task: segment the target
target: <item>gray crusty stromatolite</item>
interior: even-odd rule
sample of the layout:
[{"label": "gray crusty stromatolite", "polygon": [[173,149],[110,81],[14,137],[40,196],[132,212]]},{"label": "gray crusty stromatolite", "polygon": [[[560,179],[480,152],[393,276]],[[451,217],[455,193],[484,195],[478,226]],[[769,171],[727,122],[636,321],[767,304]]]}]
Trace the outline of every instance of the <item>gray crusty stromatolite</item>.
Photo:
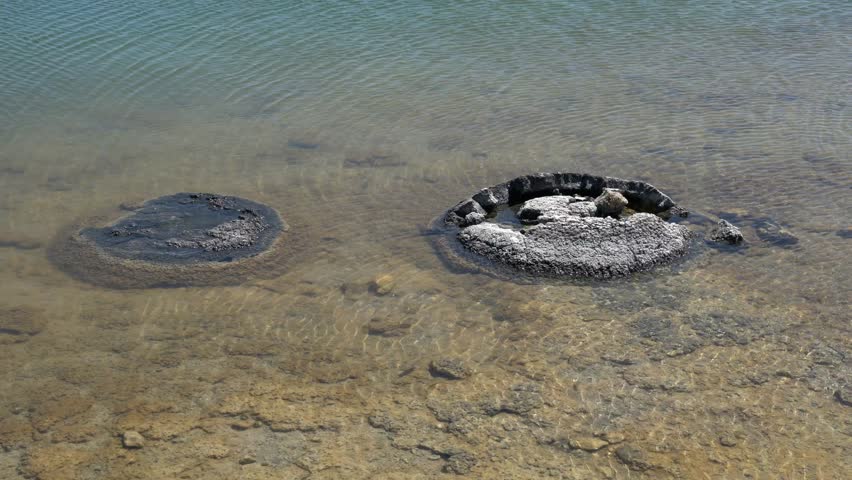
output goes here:
[{"label": "gray crusty stromatolite", "polygon": [[685,253],[688,247],[690,235],[686,227],[669,223],[652,214],[637,213],[624,220],[610,218],[567,216],[520,231],[516,231],[493,223],[484,223],[463,229],[458,237],[462,245],[473,252],[512,267],[534,274],[555,274],[560,276],[605,278],[625,275],[650,268],[674,259]]},{"label": "gray crusty stromatolite", "polygon": [[[439,223],[446,234],[444,253],[464,258],[460,263],[490,270],[497,265],[537,276],[610,278],[645,270],[672,261],[687,252],[693,235],[687,227],[666,221],[672,214],[685,216],[686,212],[666,195],[648,183],[585,174],[563,173],[540,173],[520,177],[481,191],[447,211]],[[509,207],[517,209],[517,218],[524,228],[519,228],[487,220],[495,217],[496,213]],[[453,241],[462,248],[452,247]]]},{"label": "gray crusty stromatolite", "polygon": [[60,268],[85,281],[113,288],[137,288],[173,286],[235,284],[248,278],[274,276],[283,262],[284,252],[281,235],[288,227],[275,210],[265,205],[238,197],[204,193],[178,193],[123,207],[117,219],[111,220],[111,214],[86,220],[62,232],[47,253]]}]

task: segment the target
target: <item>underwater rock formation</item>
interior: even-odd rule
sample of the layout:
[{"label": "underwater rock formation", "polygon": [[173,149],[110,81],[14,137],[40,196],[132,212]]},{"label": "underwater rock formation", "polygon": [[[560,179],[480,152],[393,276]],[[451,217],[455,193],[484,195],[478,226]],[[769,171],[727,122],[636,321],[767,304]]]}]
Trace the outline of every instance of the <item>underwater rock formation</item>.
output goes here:
[{"label": "underwater rock formation", "polygon": [[275,265],[281,263],[283,246],[280,236],[288,227],[274,209],[262,204],[237,197],[203,193],[179,193],[153,199],[140,205],[122,206],[123,216],[111,221],[105,216],[83,221],[83,227],[74,226],[60,236],[49,251],[50,257],[60,268],[84,281],[113,288],[135,288],[233,284],[252,276],[267,276],[276,270]]},{"label": "underwater rock formation", "polygon": [[743,240],[743,236],[740,229],[723,219],[722,219],[711,230],[708,235],[709,240],[719,243],[726,243],[732,245],[740,244]]},{"label": "underwater rock formation", "polygon": [[[447,254],[455,265],[499,273],[507,267],[512,271],[541,276],[604,278],[623,276],[670,262],[686,253],[693,235],[687,227],[663,220],[673,215],[686,216],[687,212],[653,186],[644,182],[574,173],[540,173],[520,177],[481,191],[450,209],[432,225],[441,232],[439,250]],[[494,222],[500,211],[517,208],[517,220],[523,227]]]}]

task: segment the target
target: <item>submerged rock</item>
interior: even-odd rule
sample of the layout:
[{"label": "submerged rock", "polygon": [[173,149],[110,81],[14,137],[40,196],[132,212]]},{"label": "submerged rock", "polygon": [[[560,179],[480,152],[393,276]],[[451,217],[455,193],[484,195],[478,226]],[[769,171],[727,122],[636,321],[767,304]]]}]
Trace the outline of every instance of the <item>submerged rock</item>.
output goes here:
[{"label": "submerged rock", "polygon": [[[542,173],[519,177],[508,182],[484,189],[453,207],[433,225],[446,235],[437,237],[439,248],[453,264],[500,273],[503,267],[538,276],[611,278],[649,269],[681,257],[688,249],[693,235],[687,227],[667,222],[663,219],[686,214],[669,197],[647,183],[607,177],[568,173]],[[505,219],[509,208],[518,208],[516,223],[526,225],[522,230],[498,221]]]},{"label": "submerged rock", "polygon": [[773,246],[784,248],[793,248],[798,245],[799,240],[794,234],[770,218],[759,218],[754,220],[753,226],[758,237],[763,241]]},{"label": "submerged rock", "polygon": [[446,455],[447,455],[446,463],[443,470],[448,473],[460,475],[467,475],[477,465],[478,461],[475,456],[465,451],[456,449],[458,450],[450,450]]},{"label": "submerged rock", "polygon": [[834,396],[837,401],[841,404],[847,406],[852,406],[852,386],[844,385],[834,391]]},{"label": "submerged rock", "polygon": [[122,215],[115,221],[94,218],[82,228],[72,227],[70,232],[61,235],[49,253],[52,260],[69,273],[89,282],[115,288],[225,284],[235,283],[254,273],[262,261],[272,260],[281,250],[280,234],[288,229],[275,210],[265,205],[237,197],[200,193],[179,193],[154,199],[140,205],[124,206]]},{"label": "submerged rock", "polygon": [[390,294],[393,290],[395,286],[395,281],[394,277],[388,274],[384,274],[377,277],[371,281],[368,287],[369,291],[378,296],[384,296]]},{"label": "submerged rock", "polygon": [[708,235],[709,240],[719,243],[727,243],[731,245],[740,244],[743,240],[743,236],[740,229],[723,219],[722,219],[713,228]]},{"label": "submerged rock", "polygon": [[653,468],[653,464],[649,460],[647,454],[642,450],[632,445],[624,445],[616,449],[616,457],[631,470],[644,471]]},{"label": "submerged rock", "polygon": [[440,377],[455,380],[464,379],[472,375],[472,371],[462,360],[454,358],[445,358],[430,362],[429,369],[430,372],[433,377]]},{"label": "submerged rock", "polygon": [[569,444],[572,448],[586,451],[591,452],[597,451],[609,445],[609,442],[598,438],[590,437],[581,437],[577,438],[571,439]]}]

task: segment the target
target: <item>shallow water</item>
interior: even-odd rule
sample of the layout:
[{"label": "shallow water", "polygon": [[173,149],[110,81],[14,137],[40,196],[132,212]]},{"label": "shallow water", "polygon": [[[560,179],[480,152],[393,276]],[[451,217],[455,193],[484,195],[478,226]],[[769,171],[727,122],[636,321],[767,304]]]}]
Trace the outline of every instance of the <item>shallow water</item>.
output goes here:
[{"label": "shallow water", "polygon": [[[0,478],[451,478],[847,478],[852,467],[850,289],[852,278],[849,60],[852,10],[847,2],[780,1],[647,4],[643,2],[250,2],[231,5],[175,2],[2,2],[0,11]],[[702,249],[678,267],[615,282],[522,284],[451,271],[434,250],[425,229],[436,215],[476,190],[531,171],[586,172],[647,180],[696,213],[741,225],[749,247],[732,252]],[[273,205],[293,229],[295,253],[284,274],[227,287],[118,290],[99,287],[67,276],[46,255],[62,229],[102,211],[179,191],[220,192]],[[443,359],[459,359],[471,372],[461,381],[440,377],[428,364]],[[120,435],[127,430],[143,434],[143,449],[123,449]]]}]

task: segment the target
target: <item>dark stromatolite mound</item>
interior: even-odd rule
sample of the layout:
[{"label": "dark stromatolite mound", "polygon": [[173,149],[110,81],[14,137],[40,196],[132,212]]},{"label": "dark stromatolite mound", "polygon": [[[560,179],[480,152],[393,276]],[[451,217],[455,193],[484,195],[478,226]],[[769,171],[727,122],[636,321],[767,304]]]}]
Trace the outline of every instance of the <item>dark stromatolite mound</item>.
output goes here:
[{"label": "dark stromatolite mound", "polygon": [[268,277],[282,261],[284,245],[281,236],[288,228],[274,209],[262,204],[237,197],[200,193],[179,193],[154,199],[139,205],[124,206],[125,215],[111,222],[102,217],[93,219],[83,228],[74,227],[62,234],[50,251],[51,258],[64,270],[88,282],[115,288],[139,288],[165,286],[210,285],[235,284],[249,277]]},{"label": "dark stromatolite mound", "polygon": [[[687,227],[665,221],[673,215],[686,216],[686,212],[666,195],[651,185],[643,182],[573,173],[540,173],[520,177],[481,191],[450,209],[432,225],[443,235],[437,235],[439,249],[453,265],[466,269],[483,270],[498,274],[513,271],[539,276],[586,278],[606,278],[622,276],[671,262],[687,252],[693,235]],[[507,210],[517,211],[516,222],[507,221]]]}]

